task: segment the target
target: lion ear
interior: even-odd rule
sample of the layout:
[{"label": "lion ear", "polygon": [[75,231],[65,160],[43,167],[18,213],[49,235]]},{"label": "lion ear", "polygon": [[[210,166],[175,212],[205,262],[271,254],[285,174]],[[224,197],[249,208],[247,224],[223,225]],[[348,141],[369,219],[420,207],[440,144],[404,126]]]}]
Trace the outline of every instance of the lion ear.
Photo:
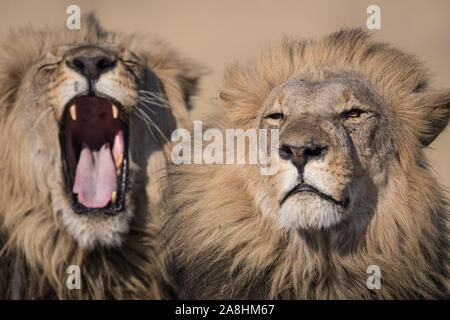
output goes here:
[{"label": "lion ear", "polygon": [[421,102],[422,107],[425,108],[425,114],[424,119],[426,123],[424,129],[420,133],[419,137],[422,144],[425,147],[432,143],[437,137],[447,126],[449,122],[450,112],[450,91],[446,90],[438,91],[424,93]]}]

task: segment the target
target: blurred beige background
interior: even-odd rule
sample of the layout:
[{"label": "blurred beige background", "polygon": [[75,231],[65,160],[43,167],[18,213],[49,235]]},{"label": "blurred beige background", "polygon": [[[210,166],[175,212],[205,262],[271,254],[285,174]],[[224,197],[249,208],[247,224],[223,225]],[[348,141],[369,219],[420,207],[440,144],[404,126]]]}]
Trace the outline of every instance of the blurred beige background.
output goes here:
[{"label": "blurred beige background", "polygon": [[[376,4],[381,7],[381,30],[374,31],[375,37],[416,55],[429,67],[433,74],[435,86],[450,88],[450,0],[415,1],[321,0],[158,0],[153,1],[131,0],[124,1],[114,0],[41,0],[37,1],[15,0],[0,0],[0,39],[4,38],[10,28],[14,28],[29,24],[33,26],[54,26],[64,28],[67,17],[66,10],[67,6],[74,4],[81,6],[82,14],[92,10],[96,12],[105,27],[117,31],[159,35],[187,55],[198,60],[212,69],[213,73],[204,78],[201,84],[202,91],[197,100],[194,116],[198,119],[207,110],[211,100],[218,92],[224,67],[237,59],[245,59],[253,56],[268,44],[286,34],[302,37],[318,37],[345,27],[361,26],[366,29],[366,10],[369,5]],[[450,190],[450,129],[447,129],[429,149],[427,153],[442,184]]]}]

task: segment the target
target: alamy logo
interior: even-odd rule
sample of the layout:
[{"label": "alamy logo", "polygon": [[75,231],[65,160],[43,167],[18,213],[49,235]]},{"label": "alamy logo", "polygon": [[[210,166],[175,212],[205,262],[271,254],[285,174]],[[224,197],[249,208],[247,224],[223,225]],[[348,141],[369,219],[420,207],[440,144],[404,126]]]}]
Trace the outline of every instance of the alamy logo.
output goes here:
[{"label": "alamy logo", "polygon": [[[221,130],[214,128],[209,128],[203,132],[202,121],[194,121],[193,138],[189,131],[181,128],[174,130],[171,137],[171,141],[178,142],[173,148],[171,154],[171,158],[173,163],[178,165],[183,164],[261,164],[260,171],[262,175],[270,175],[275,174],[278,169],[278,158],[274,156],[278,153],[279,143],[279,129],[249,129],[245,131],[242,129],[231,129]],[[205,146],[204,142],[211,142]],[[193,141],[193,151],[192,148],[192,139]]]},{"label": "alamy logo", "polygon": [[81,27],[81,10],[79,6],[75,5],[71,5],[67,7],[66,12],[66,13],[71,15],[66,19],[66,25],[68,29],[80,29]]},{"label": "alamy logo", "polygon": [[367,288],[371,290],[377,289],[378,291],[381,287],[381,272],[379,266],[375,265],[371,265],[367,268],[366,273],[371,274],[368,278],[366,282]]},{"label": "alamy logo", "polygon": [[371,15],[367,18],[366,24],[367,28],[371,30],[376,29],[381,29],[381,10],[379,6],[377,5],[370,5],[367,9],[366,13]]},{"label": "alamy logo", "polygon": [[80,290],[81,288],[81,271],[79,266],[75,265],[71,265],[67,268],[66,273],[70,275],[69,276],[66,281],[66,285],[69,290],[71,290],[75,289]]}]

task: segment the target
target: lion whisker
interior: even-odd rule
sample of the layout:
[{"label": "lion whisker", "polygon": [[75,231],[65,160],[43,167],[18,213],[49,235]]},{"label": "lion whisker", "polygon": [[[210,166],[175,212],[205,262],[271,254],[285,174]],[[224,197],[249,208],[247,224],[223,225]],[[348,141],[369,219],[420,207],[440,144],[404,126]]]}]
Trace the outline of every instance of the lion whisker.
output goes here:
[{"label": "lion whisker", "polygon": [[139,108],[136,108],[136,113],[141,120],[143,120],[150,132],[155,139],[157,138],[154,134],[152,128],[156,129],[159,133],[167,142],[169,141],[165,134],[162,131],[156,124],[145,112],[145,111]]},{"label": "lion whisker", "polygon": [[170,105],[168,100],[163,97],[162,95],[154,93],[147,91],[140,90],[139,93],[140,93],[139,100],[147,102],[158,107],[160,107],[170,109]]},{"label": "lion whisker", "polygon": [[151,107],[147,105],[142,101],[141,101],[138,107],[139,108],[140,106],[144,107],[144,108],[152,113],[152,114],[156,115],[156,113]]},{"label": "lion whisker", "polygon": [[[157,101],[148,99],[139,99],[140,102],[142,102],[150,104],[152,106],[168,109],[171,109],[168,106],[161,104]],[[149,104],[148,107],[150,107]]]}]

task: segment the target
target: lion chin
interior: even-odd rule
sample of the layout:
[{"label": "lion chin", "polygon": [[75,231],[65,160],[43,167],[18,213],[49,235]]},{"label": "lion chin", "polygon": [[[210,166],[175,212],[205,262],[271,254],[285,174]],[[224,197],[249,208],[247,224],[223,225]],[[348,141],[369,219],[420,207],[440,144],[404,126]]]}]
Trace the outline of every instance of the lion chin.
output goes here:
[{"label": "lion chin", "polygon": [[326,229],[339,223],[342,219],[343,213],[340,208],[326,200],[322,199],[317,199],[317,196],[313,194],[302,194],[288,199],[281,207],[279,212],[281,225],[287,228],[313,230]]},{"label": "lion chin", "polygon": [[53,209],[60,214],[61,221],[68,233],[70,233],[81,247],[91,250],[97,247],[119,247],[123,242],[124,237],[129,231],[130,227],[129,225],[133,218],[133,208],[130,206],[114,216],[103,212],[100,210],[81,215],[74,212],[72,208],[68,204],[66,198],[61,198],[61,201],[57,201],[59,195],[54,193],[53,197],[55,200],[52,204]]}]

